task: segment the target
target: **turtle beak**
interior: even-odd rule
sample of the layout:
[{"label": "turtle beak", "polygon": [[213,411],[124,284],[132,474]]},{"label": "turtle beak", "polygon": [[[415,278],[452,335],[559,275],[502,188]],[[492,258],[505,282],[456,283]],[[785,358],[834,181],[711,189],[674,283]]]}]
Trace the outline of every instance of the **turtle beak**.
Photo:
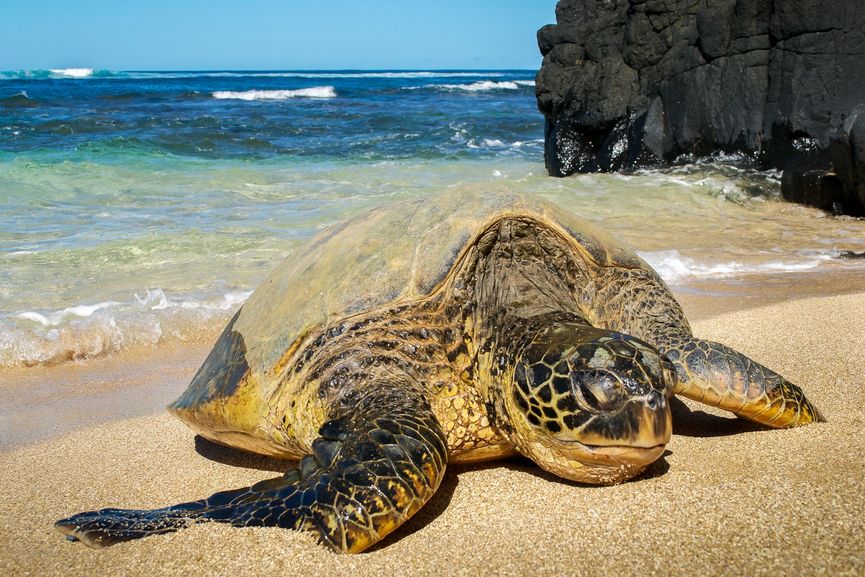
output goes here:
[{"label": "turtle beak", "polygon": [[630,400],[615,412],[596,415],[576,434],[572,434],[571,439],[589,447],[629,447],[647,449],[666,445],[670,440],[672,432],[672,418],[668,400],[662,391],[652,389],[648,394]]}]

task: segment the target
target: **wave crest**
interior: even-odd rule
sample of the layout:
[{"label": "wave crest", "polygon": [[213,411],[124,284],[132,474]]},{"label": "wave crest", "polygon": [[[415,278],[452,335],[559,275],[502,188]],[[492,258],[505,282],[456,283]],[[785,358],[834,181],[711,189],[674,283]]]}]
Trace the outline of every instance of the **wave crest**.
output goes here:
[{"label": "wave crest", "polygon": [[0,97],[0,106],[9,107],[30,107],[37,106],[37,101],[29,96],[27,92],[23,90],[19,92],[5,97]]},{"label": "wave crest", "polygon": [[321,86],[308,88],[292,90],[259,90],[237,91],[217,91],[212,93],[213,98],[220,99],[232,99],[249,101],[262,100],[285,100],[295,98],[335,98],[337,95],[333,86]]},{"label": "wave crest", "polygon": [[64,69],[49,69],[50,73],[57,77],[70,78],[87,78],[93,76],[94,70],[91,68],[66,68]]},{"label": "wave crest", "polygon": [[202,338],[211,338],[252,292],[231,292],[207,298],[193,298],[171,297],[161,289],[150,289],[127,302],[109,301],[86,305],[82,304],[54,311],[25,311],[11,317],[0,318],[0,366],[20,366],[51,365],[105,356],[144,346],[150,346],[169,341],[193,341]]},{"label": "wave crest", "polygon": [[743,263],[735,261],[716,263],[699,262],[694,259],[681,255],[677,250],[654,251],[636,253],[644,260],[668,283],[675,283],[689,278],[700,277],[721,277],[754,274],[781,273],[796,272],[813,269],[819,266],[823,263],[834,259],[833,254],[819,253],[803,256],[802,260],[794,261],[770,261],[759,263]]},{"label": "wave crest", "polygon": [[528,86],[528,81],[500,81],[484,80],[466,84],[432,84],[421,88],[430,88],[448,91],[455,91],[478,92],[504,90],[518,90],[521,86]]}]

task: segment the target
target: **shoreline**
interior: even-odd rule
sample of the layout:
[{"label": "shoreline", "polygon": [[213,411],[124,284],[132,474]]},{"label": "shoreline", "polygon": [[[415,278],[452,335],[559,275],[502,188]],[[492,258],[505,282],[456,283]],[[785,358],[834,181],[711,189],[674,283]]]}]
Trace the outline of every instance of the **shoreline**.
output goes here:
[{"label": "shoreline", "polygon": [[[175,342],[137,348],[102,357],[51,365],[0,367],[0,453],[33,443],[58,437],[93,425],[160,413],[183,392],[204,360],[221,331],[221,326],[210,339],[198,338],[191,342]],[[751,288],[743,293],[738,284],[727,279],[709,279],[686,286],[674,286],[673,290],[691,324],[726,314],[747,311],[816,297],[852,295],[865,290],[858,271],[801,274],[792,280],[789,275],[764,276],[761,280],[766,290],[756,291]]]},{"label": "shoreline", "polygon": [[24,367],[0,370],[0,453],[16,447],[54,438],[90,426],[139,416],[159,413],[184,390],[210,350],[212,343],[195,342],[177,346],[156,346],[144,351],[131,352],[83,361],[50,366]]},{"label": "shoreline", "polygon": [[695,334],[731,345],[801,385],[829,421],[791,430],[766,430],[687,402],[676,403],[673,438],[664,457],[637,479],[614,487],[583,486],[557,480],[524,460],[508,460],[471,467],[451,467],[438,494],[414,519],[370,552],[355,556],[334,555],[305,535],[274,528],[234,528],[210,523],[97,551],[65,540],[50,524],[58,518],[82,510],[104,507],[155,507],[206,496],[212,492],[246,485],[276,475],[283,466],[279,461],[251,456],[197,439],[185,426],[165,413],[112,421],[0,453],[0,465],[6,472],[0,493],[6,513],[0,524],[0,572],[13,575],[64,574],[73,577],[98,574],[147,575],[245,575],[290,571],[297,575],[500,575],[542,571],[549,574],[636,574],[861,575],[865,570],[865,502],[864,440],[865,394],[860,376],[865,373],[865,327],[857,320],[865,317],[865,290],[855,294],[816,297],[693,319]]}]

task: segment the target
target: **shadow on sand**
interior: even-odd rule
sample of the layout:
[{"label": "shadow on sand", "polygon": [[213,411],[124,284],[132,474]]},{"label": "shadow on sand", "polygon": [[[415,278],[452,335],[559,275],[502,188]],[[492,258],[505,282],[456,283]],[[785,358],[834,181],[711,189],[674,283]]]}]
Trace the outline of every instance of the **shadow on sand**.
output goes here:
[{"label": "shadow on sand", "polygon": [[288,469],[298,466],[296,461],[279,459],[260,455],[218,444],[196,434],[195,439],[195,451],[204,458],[223,464],[235,467],[246,468],[279,473],[285,473]]},{"label": "shadow on sand", "polygon": [[734,416],[719,416],[710,414],[700,410],[693,410],[680,399],[673,397],[670,401],[673,423],[673,434],[691,437],[720,437],[767,429],[762,426]]},{"label": "shadow on sand", "polygon": [[[403,526],[367,551],[372,552],[388,546],[422,529],[439,517],[449,506],[459,482],[460,474],[501,467],[510,470],[529,474],[554,483],[562,483],[576,487],[591,487],[592,485],[566,480],[542,469],[526,457],[512,457],[502,460],[480,463],[450,466],[437,492],[423,508],[406,522]],[[741,419],[714,415],[698,410],[693,410],[680,400],[673,397],[671,404],[674,427],[674,434],[695,437],[719,437],[760,430],[760,426]],[[261,456],[217,444],[199,436],[195,436],[195,449],[198,454],[210,460],[234,467],[248,468],[283,474],[287,469],[296,467],[298,462]],[[673,453],[667,449],[659,459],[647,467],[645,471],[627,483],[637,483],[665,475],[671,467],[666,458]]]}]

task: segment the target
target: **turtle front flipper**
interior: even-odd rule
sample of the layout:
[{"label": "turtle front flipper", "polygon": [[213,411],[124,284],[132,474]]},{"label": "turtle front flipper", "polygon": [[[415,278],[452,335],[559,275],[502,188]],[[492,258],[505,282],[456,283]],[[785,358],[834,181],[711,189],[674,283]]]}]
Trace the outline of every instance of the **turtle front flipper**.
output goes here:
[{"label": "turtle front flipper", "polygon": [[693,339],[662,350],[675,366],[678,374],[678,383],[674,389],[676,394],[732,412],[738,416],[757,423],[776,428],[792,427],[825,420],[817,409],[806,397],[801,389],[781,376],[731,348],[711,341]]},{"label": "turtle front flipper", "polygon": [[154,510],[105,509],[81,513],[57,522],[56,527],[69,537],[95,547],[102,547],[151,535],[175,531],[195,523],[211,520],[238,526],[274,526],[315,532],[325,544],[338,551],[358,552],[379,541],[414,514],[436,492],[444,473],[447,457],[445,437],[427,401],[413,390],[394,386],[368,388],[350,411],[326,422],[319,430],[319,437],[312,444],[312,453],[301,460],[299,469],[289,471],[285,476],[263,481],[247,488],[217,493],[207,499]]}]

